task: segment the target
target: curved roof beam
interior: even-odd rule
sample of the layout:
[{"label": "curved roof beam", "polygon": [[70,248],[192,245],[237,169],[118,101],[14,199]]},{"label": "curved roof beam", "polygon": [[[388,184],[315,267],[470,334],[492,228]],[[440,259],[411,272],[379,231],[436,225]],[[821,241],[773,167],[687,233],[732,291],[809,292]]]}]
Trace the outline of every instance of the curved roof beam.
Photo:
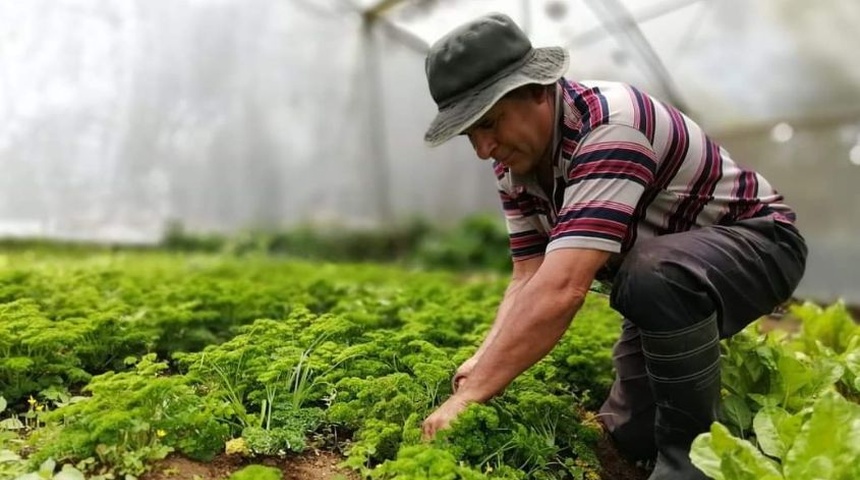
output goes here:
[{"label": "curved roof beam", "polygon": [[585,2],[594,13],[602,24],[604,29],[611,35],[616,37],[620,43],[630,50],[637,53],[642,61],[647,72],[652,74],[655,80],[666,96],[668,101],[681,110],[689,114],[689,109],[674,81],[651,44],[642,32],[635,18],[620,0],[587,0]]},{"label": "curved roof beam", "polygon": [[[632,14],[634,21],[638,24],[644,23],[651,20],[656,19],[691,5],[704,1],[705,0],[670,0],[665,2],[645,8]],[[582,46],[598,42],[607,37],[613,33],[604,26],[600,26],[584,32],[575,36],[568,42],[567,47]]]}]

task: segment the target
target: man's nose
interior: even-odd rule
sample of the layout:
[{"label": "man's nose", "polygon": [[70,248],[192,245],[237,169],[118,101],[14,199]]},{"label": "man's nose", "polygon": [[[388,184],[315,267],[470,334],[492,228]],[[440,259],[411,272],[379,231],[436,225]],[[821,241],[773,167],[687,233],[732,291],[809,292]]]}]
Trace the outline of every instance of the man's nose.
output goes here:
[{"label": "man's nose", "polygon": [[475,150],[478,157],[483,160],[491,158],[493,152],[497,145],[497,143],[493,135],[489,132],[484,132],[476,131],[470,135],[473,147]]}]

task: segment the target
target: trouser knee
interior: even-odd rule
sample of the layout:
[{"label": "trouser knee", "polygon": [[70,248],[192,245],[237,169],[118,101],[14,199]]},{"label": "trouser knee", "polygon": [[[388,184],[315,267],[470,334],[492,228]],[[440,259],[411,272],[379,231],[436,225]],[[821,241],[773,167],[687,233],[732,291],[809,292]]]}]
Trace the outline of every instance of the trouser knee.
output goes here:
[{"label": "trouser knee", "polygon": [[671,250],[656,247],[652,248],[633,249],[622,264],[614,279],[614,286],[610,298],[612,307],[628,318],[640,328],[655,331],[668,331],[683,328],[712,314],[715,310],[715,304],[701,282],[689,266],[673,258]]}]

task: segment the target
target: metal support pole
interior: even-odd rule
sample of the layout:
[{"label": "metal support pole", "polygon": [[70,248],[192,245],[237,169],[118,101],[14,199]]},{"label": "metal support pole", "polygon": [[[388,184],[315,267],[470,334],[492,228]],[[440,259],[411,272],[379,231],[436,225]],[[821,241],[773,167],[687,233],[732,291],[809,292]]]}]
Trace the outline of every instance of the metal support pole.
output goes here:
[{"label": "metal support pole", "polygon": [[384,117],[385,115],[379,46],[374,35],[374,28],[375,22],[372,17],[366,17],[362,30],[365,55],[365,77],[367,92],[366,104],[367,108],[367,120],[365,128],[367,132],[368,150],[370,157],[367,167],[371,170],[372,178],[370,188],[374,195],[377,213],[382,224],[387,226],[393,223],[394,217],[391,195],[390,177]]},{"label": "metal support pole", "polygon": [[531,5],[529,0],[521,0],[522,17],[521,24],[522,29],[526,35],[530,35],[531,31]]}]

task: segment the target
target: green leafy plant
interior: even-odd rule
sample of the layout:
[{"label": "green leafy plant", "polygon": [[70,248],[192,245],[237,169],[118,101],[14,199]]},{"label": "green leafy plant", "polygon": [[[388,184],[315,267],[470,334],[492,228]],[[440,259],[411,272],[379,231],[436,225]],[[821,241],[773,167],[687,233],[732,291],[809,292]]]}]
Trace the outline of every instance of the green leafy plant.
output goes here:
[{"label": "green leafy plant", "polygon": [[282,477],[282,472],[275,468],[258,465],[249,465],[235,472],[228,477],[228,480],[280,480]]},{"label": "green leafy plant", "polygon": [[700,436],[694,441],[691,456],[694,464],[712,478],[719,480],[750,479],[787,480],[810,480],[824,478],[836,480],[845,480],[860,478],[860,464],[856,461],[860,456],[860,429],[860,406],[846,400],[835,392],[829,392],[820,397],[811,407],[792,416],[783,410],[775,408],[760,411],[755,420],[755,432],[762,451],[750,442],[732,435],[725,426],[718,423],[713,424],[711,432]]},{"label": "green leafy plant", "polygon": [[[591,295],[569,331],[548,356],[519,377],[491,403],[473,407],[431,443],[421,443],[421,421],[451,393],[450,374],[474,353],[490,326],[508,280],[493,272],[453,273],[377,266],[301,262],[269,256],[277,238],[236,243],[228,256],[140,252],[38,255],[10,254],[0,282],[0,391],[18,411],[7,416],[34,430],[26,441],[26,459],[0,454],[0,468],[17,468],[15,475],[31,473],[50,457],[92,476],[136,475],[170,450],[204,460],[225,448],[246,455],[278,455],[307,448],[334,448],[347,455],[346,464],[370,478],[473,478],[596,479],[600,468],[593,450],[599,431],[586,409],[595,409],[612,382],[611,349],[622,323],[603,295]],[[860,362],[855,331],[838,306],[820,310],[806,305],[794,314],[804,322],[799,334],[760,334],[752,328],[724,343],[725,431],[713,435],[710,458],[722,465],[726,451],[756,460],[752,448],[767,460],[755,474],[768,475],[767,461],[788,479],[787,467],[803,457],[829,472],[827,461],[843,463],[847,455],[828,460],[812,448],[822,418],[813,412],[836,390],[850,403],[855,397]],[[8,429],[3,449],[21,455],[22,438]],[[477,222],[469,235],[490,243],[491,227]],[[479,243],[469,239],[452,259],[469,257]]]},{"label": "green leafy plant", "polygon": [[41,464],[37,471],[15,477],[15,480],[87,480],[83,473],[72,465],[63,465],[61,469],[55,473],[56,467],[56,463],[52,459],[48,459]]},{"label": "green leafy plant", "polygon": [[57,409],[45,415],[45,422],[53,425],[33,433],[31,440],[42,447],[32,455],[31,461],[43,461],[50,457],[65,461],[83,460],[91,455],[98,459],[100,473],[115,471],[121,474],[139,474],[145,471],[147,462],[163,458],[175,448],[194,458],[209,458],[222,448],[227,428],[215,422],[202,399],[196,395],[183,377],[161,375],[168,366],[163,362],[157,362],[153,354],[144,357],[136,364],[135,370],[116,374],[111,372],[94,378],[85,390],[93,393],[91,397]]},{"label": "green leafy plant", "polygon": [[714,424],[710,433],[695,439],[693,456],[695,464],[713,478],[767,478],[797,480],[820,478],[845,479],[858,477],[855,458],[859,458],[860,407],[857,403],[855,356],[860,355],[860,328],[853,322],[842,304],[838,303],[825,309],[808,303],[791,309],[802,322],[798,333],[776,331],[760,335],[752,325],[725,343],[723,360],[724,424]]},{"label": "green leafy plant", "polygon": [[[22,443],[18,432],[25,428],[24,424],[18,419],[18,415],[13,415],[0,420],[0,475],[4,478],[13,478],[27,472],[27,463],[18,453]],[[0,395],[0,414],[5,416],[7,407],[7,402],[5,398]]]}]

